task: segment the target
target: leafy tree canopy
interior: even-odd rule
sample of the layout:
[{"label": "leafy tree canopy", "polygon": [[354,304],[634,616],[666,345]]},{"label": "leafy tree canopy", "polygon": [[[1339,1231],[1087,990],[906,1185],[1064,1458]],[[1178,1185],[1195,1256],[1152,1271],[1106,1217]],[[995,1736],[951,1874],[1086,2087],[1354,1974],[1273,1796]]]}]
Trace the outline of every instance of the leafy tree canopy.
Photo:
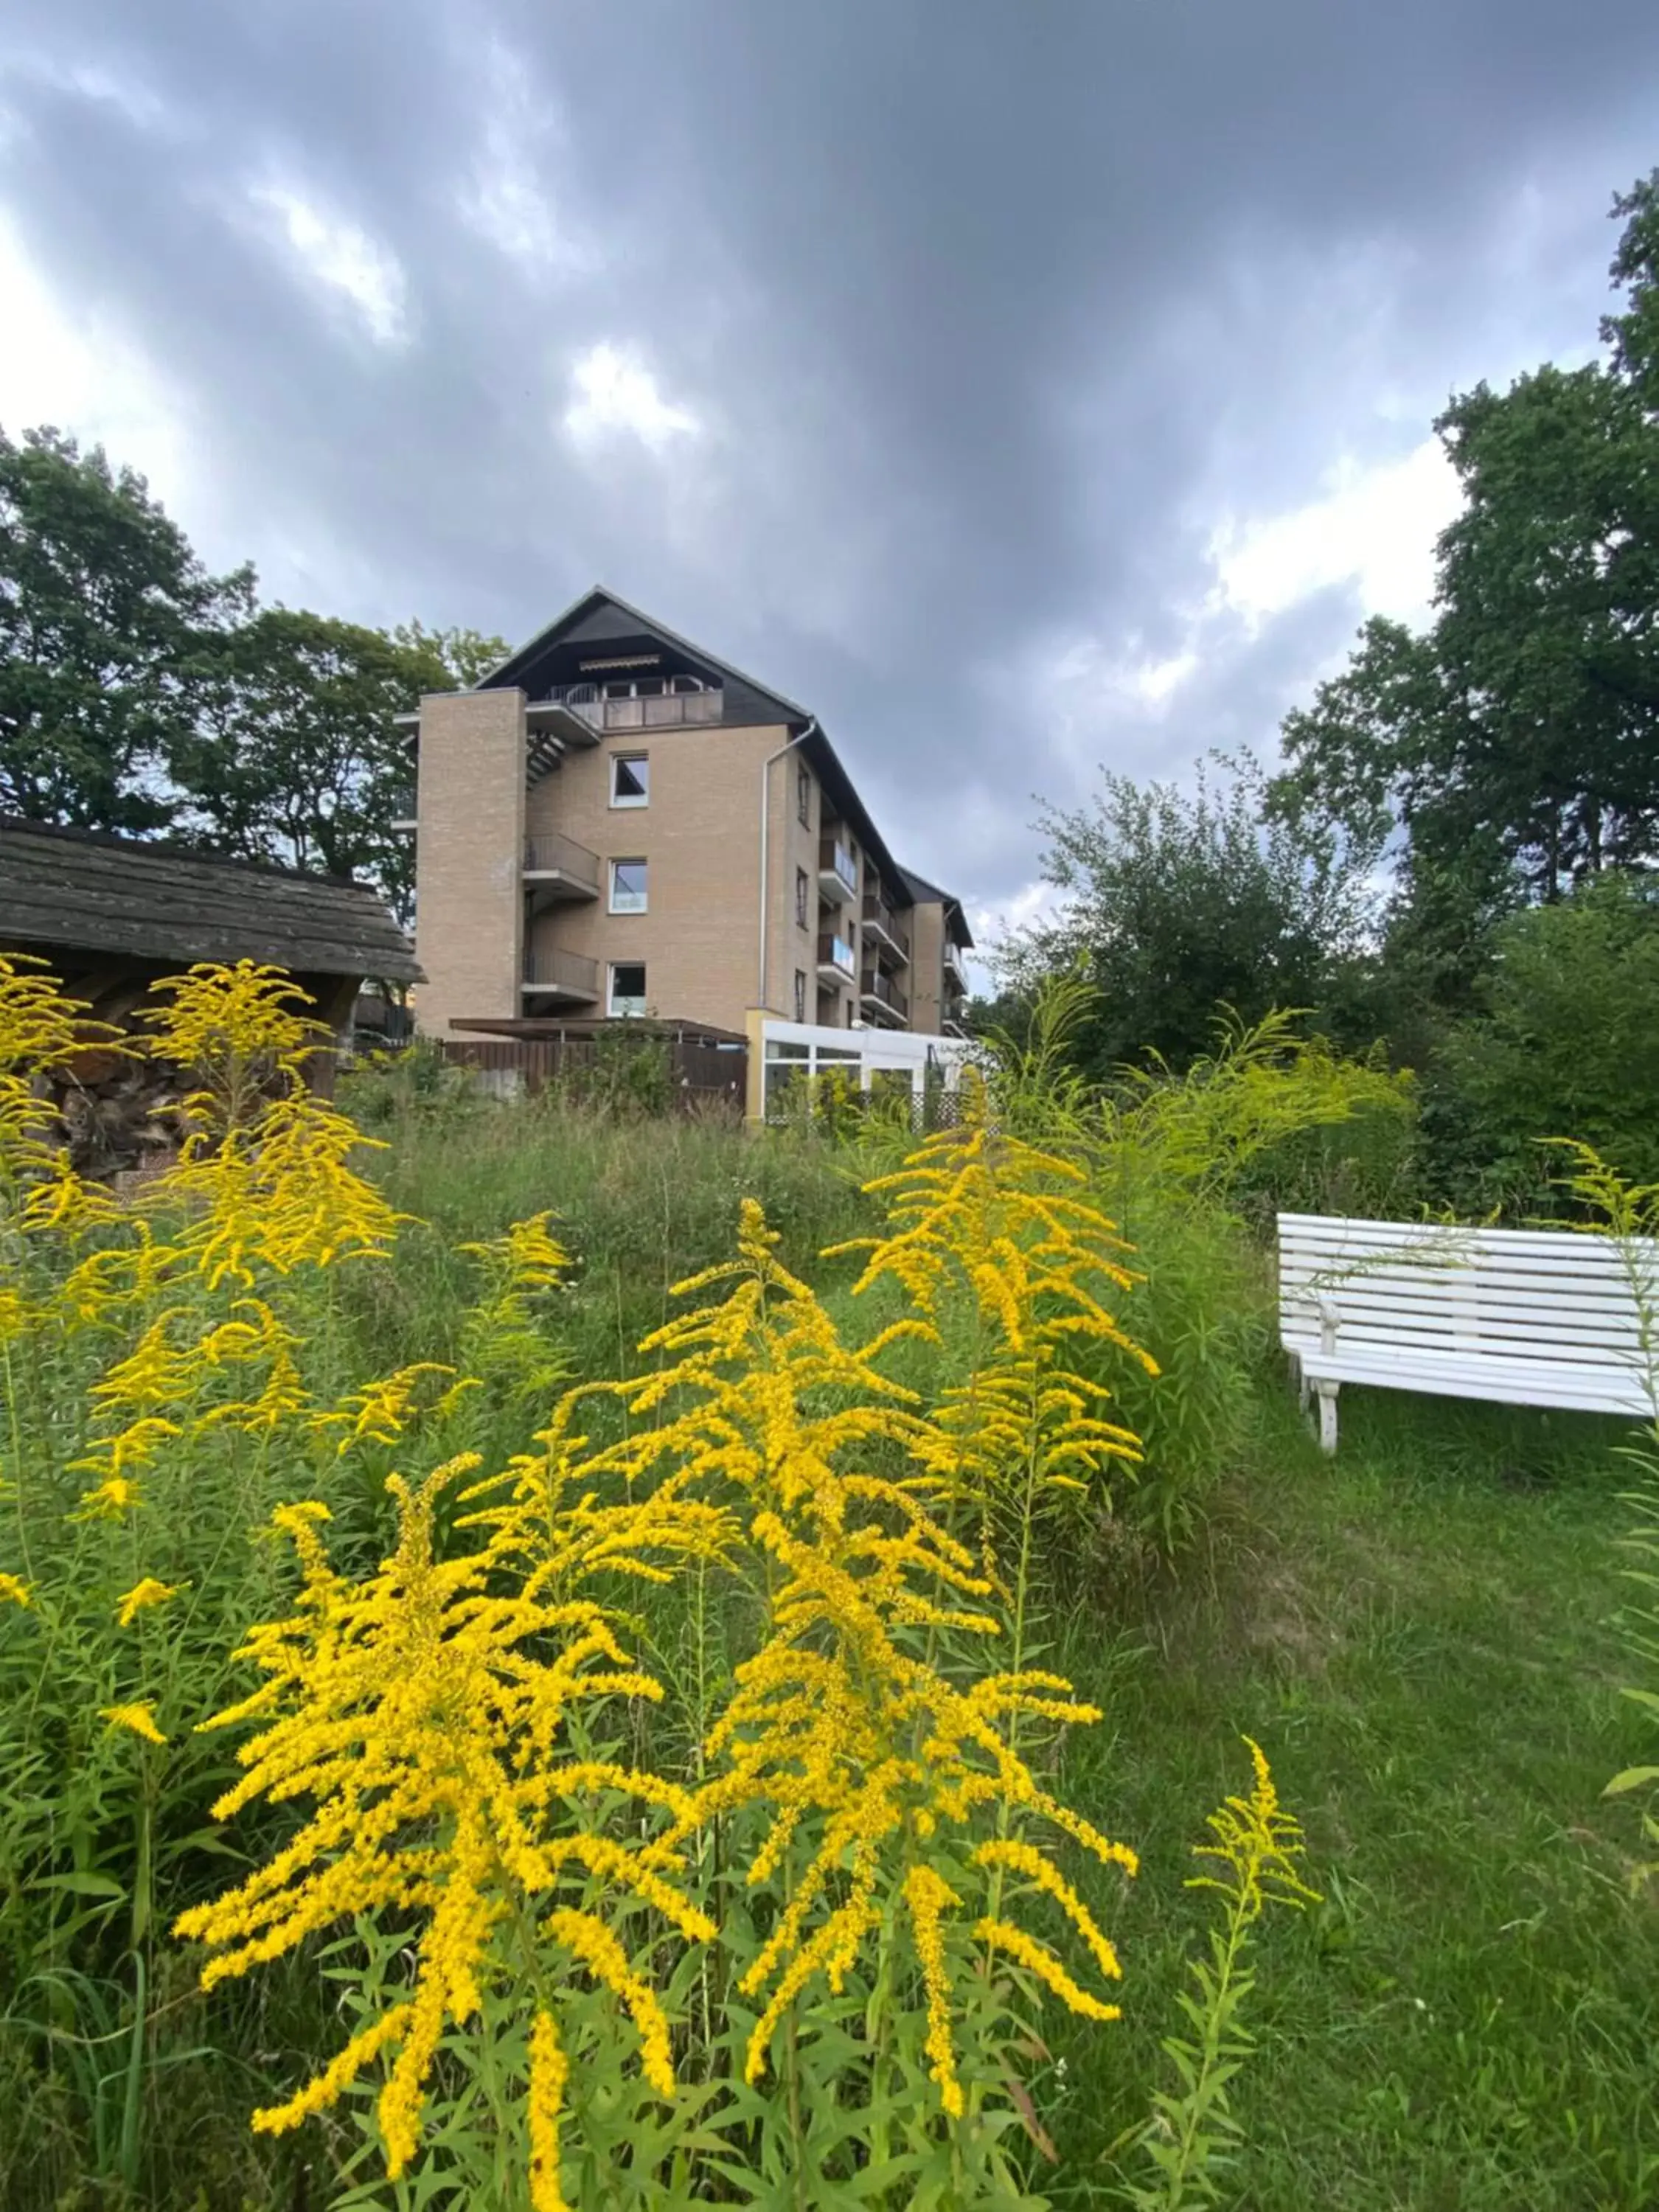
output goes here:
[{"label": "leafy tree canopy", "polygon": [[137,476],[52,429],[41,428],[13,442],[0,430],[0,809],[74,827],[186,836],[218,852],[373,879],[405,915],[412,892],[408,844],[387,828],[410,767],[392,722],[425,692],[470,685],[507,654],[505,641],[465,628],[430,629],[416,621],[386,632],[298,610],[257,605],[252,568],[213,577]]},{"label": "leafy tree canopy", "polygon": [[1103,1075],[1152,1049],[1180,1067],[1212,1047],[1218,1006],[1255,1023],[1277,1006],[1319,1006],[1361,945],[1370,900],[1369,851],[1327,826],[1261,819],[1262,772],[1249,756],[1218,762],[1229,782],[1201,772],[1194,794],[1108,773],[1088,807],[1046,812],[1044,878],[1064,895],[1055,917],[1006,942],[994,956],[1006,986],[1017,997],[1031,993],[1043,975],[1075,967],[1090,976],[1098,997],[1074,1044],[1082,1064]]},{"label": "leafy tree canopy", "polygon": [[1626,225],[1612,271],[1628,309],[1603,325],[1608,358],[1569,372],[1546,364],[1499,394],[1484,384],[1455,399],[1436,424],[1463,488],[1464,507],[1438,542],[1435,620],[1423,636],[1381,620],[1367,624],[1349,666],[1284,725],[1286,769],[1270,796],[1280,818],[1340,821],[1356,836],[1396,836],[1405,895],[1443,908],[1444,944],[1467,943],[1471,918],[1528,898],[1557,899],[1577,880],[1659,857],[1659,172],[1614,204]]},{"label": "leafy tree canopy", "polygon": [[1651,878],[1606,871],[1562,901],[1522,909],[1499,925],[1479,1013],[1446,1030],[1425,1098],[1425,1127],[1443,1194],[1475,1212],[1503,1200],[1523,1213],[1544,1205],[1544,1186],[1561,1171],[1544,1140],[1570,1136],[1588,1142],[1628,1176],[1643,1182],[1659,1181],[1659,882]]},{"label": "leafy tree canopy", "polygon": [[0,429],[0,807],[40,819],[87,828],[143,833],[167,827],[177,811],[170,785],[176,758],[193,732],[205,662],[252,605],[252,569],[213,578],[133,471],[113,471],[100,448],[82,454],[75,440],[43,427],[14,442]]}]

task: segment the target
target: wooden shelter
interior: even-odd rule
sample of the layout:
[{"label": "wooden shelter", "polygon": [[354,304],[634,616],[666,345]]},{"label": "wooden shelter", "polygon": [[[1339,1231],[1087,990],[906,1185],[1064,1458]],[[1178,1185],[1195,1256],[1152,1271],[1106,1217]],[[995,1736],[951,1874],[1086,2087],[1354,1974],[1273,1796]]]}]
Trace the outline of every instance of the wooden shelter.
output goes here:
[{"label": "wooden shelter", "polygon": [[[376,892],[353,881],[200,854],[179,846],[54,827],[0,814],[0,952],[40,958],[71,996],[88,1004],[91,1020],[129,1027],[155,982],[202,961],[231,964],[244,959],[283,968],[311,1000],[313,1016],[342,1038],[349,1028],[363,978],[404,984],[423,980],[409,941]],[[71,1163],[82,1172],[117,1180],[165,1164],[179,1143],[186,1073],[94,1045],[44,1079]],[[335,1053],[324,1050],[307,1063],[307,1081],[323,1095],[332,1091]]]},{"label": "wooden shelter", "polygon": [[314,1001],[316,1017],[340,1033],[348,1026],[361,981],[367,976],[405,984],[424,980],[410,942],[376,891],[355,881],[198,853],[180,846],[51,826],[0,814],[0,949],[41,957],[72,994],[88,1002],[96,1018],[119,1024],[139,1005],[154,981],[200,961],[232,963],[244,958],[283,967]]}]

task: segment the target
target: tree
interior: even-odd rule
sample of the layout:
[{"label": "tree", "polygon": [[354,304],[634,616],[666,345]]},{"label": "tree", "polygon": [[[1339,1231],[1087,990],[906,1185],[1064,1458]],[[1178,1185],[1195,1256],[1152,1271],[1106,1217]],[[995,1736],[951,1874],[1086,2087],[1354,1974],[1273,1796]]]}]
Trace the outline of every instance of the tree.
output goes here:
[{"label": "tree", "polygon": [[1517,912],[1498,927],[1480,1012],[1449,1030],[1442,1042],[1425,1097],[1424,1130],[1442,1194],[1477,1210],[1500,1200],[1538,1205],[1545,1183],[1560,1170],[1542,1140],[1565,1136],[1589,1142],[1626,1176],[1643,1182],[1659,1181],[1659,881],[1609,871],[1561,901]]},{"label": "tree", "polygon": [[426,653],[446,671],[451,688],[471,689],[509,655],[509,647],[504,638],[465,627],[430,629],[416,620],[395,626],[389,635],[395,644],[415,653]]},{"label": "tree", "polygon": [[410,759],[393,722],[427,691],[451,689],[451,677],[433,634],[414,626],[390,634],[301,611],[278,607],[262,611],[225,639],[198,729],[181,758],[191,834],[213,849],[330,873],[366,877],[378,884],[398,914],[407,915],[412,902],[412,857],[407,836],[392,831],[399,788],[410,781]]},{"label": "tree", "polygon": [[1218,763],[1233,780],[1219,790],[1202,770],[1193,797],[1165,784],[1140,785],[1109,771],[1087,808],[1045,812],[1044,878],[1066,896],[1056,918],[1007,941],[992,957],[1009,990],[1028,994],[1042,975],[1081,965],[1099,993],[1098,1008],[1077,1044],[1080,1061],[1100,1075],[1154,1049],[1178,1067],[1213,1046],[1217,1014],[1226,1006],[1252,1023],[1276,1006],[1322,1006],[1362,955],[1369,905],[1370,851],[1324,829],[1261,817],[1262,772],[1249,756]]},{"label": "tree", "polygon": [[252,601],[252,570],[212,577],[132,470],[112,471],[100,447],[82,454],[74,439],[43,427],[13,442],[0,430],[0,807],[50,823],[140,833],[167,828],[178,811],[170,780],[175,759],[193,730],[204,668]]},{"label": "tree", "polygon": [[1498,394],[1484,384],[1455,399],[1435,425],[1463,485],[1464,507],[1438,541],[1435,621],[1420,638],[1391,623],[1368,623],[1350,665],[1284,725],[1286,765],[1269,803],[1285,821],[1327,820],[1362,836],[1394,833],[1403,902],[1433,963],[1467,961],[1472,931],[1520,899],[1557,900],[1587,877],[1659,857],[1659,173],[1614,204],[1626,222],[1612,274],[1628,295],[1629,312],[1603,325],[1610,358],[1568,373],[1547,365]]}]

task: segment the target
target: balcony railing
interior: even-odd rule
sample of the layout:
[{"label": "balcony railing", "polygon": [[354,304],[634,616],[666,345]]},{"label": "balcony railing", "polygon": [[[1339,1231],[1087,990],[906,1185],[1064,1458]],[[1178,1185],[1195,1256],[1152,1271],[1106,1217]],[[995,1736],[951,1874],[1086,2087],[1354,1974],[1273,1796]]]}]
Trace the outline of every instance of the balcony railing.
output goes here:
[{"label": "balcony railing", "polygon": [[862,917],[866,939],[876,939],[882,949],[887,949],[900,960],[908,961],[909,955],[909,938],[895,909],[880,894],[866,892],[862,904]]},{"label": "balcony railing", "polygon": [[723,692],[718,689],[611,698],[599,697],[596,686],[589,683],[554,687],[540,704],[562,704],[598,732],[624,731],[719,723],[724,718]]},{"label": "balcony railing", "polygon": [[526,993],[552,994],[596,1002],[599,995],[598,962],[592,958],[553,947],[532,947],[526,954],[523,988]]},{"label": "balcony railing", "polygon": [[532,888],[540,888],[555,896],[597,897],[599,890],[600,858],[588,848],[559,832],[544,830],[526,840],[523,872]]},{"label": "balcony railing", "polygon": [[417,793],[415,785],[396,787],[390,796],[391,815],[389,826],[394,831],[411,830],[416,827],[417,811]]},{"label": "balcony railing", "polygon": [[874,1002],[900,1020],[908,1019],[908,996],[888,975],[873,968],[866,968],[861,982],[861,995],[864,1000]]},{"label": "balcony railing", "polygon": [[852,945],[836,933],[825,933],[819,937],[817,949],[817,966],[821,976],[828,970],[851,981],[856,975],[855,958]]},{"label": "balcony railing", "polygon": [[819,855],[820,887],[832,897],[842,900],[856,896],[858,889],[857,864],[850,850],[834,836],[821,839]]},{"label": "balcony railing", "polygon": [[944,945],[944,963],[947,981],[954,981],[958,989],[965,992],[969,985],[963,951],[948,936]]}]

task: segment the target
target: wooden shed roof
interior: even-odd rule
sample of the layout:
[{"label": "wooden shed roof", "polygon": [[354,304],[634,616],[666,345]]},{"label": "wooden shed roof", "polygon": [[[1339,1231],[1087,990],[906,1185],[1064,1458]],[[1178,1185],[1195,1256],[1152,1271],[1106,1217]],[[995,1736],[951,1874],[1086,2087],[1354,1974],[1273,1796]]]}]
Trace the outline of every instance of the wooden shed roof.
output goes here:
[{"label": "wooden shed roof", "polygon": [[377,892],[350,880],[198,853],[179,846],[50,826],[0,814],[0,944],[80,948],[141,961],[234,961],[246,957],[304,974],[370,976],[403,982],[424,981],[411,945]]}]

